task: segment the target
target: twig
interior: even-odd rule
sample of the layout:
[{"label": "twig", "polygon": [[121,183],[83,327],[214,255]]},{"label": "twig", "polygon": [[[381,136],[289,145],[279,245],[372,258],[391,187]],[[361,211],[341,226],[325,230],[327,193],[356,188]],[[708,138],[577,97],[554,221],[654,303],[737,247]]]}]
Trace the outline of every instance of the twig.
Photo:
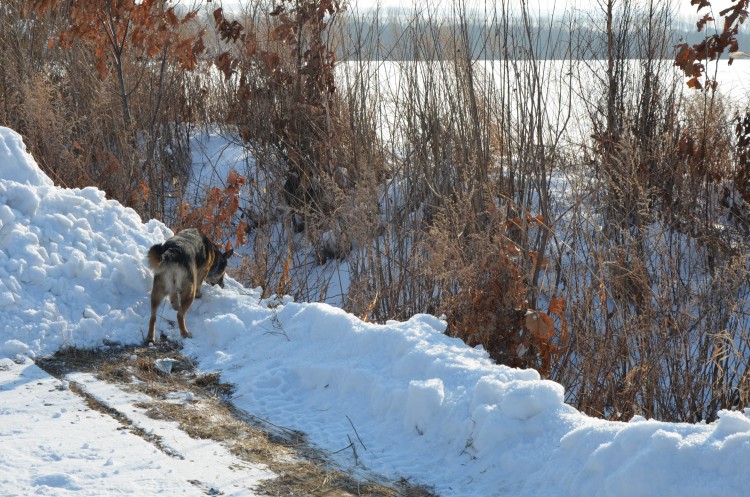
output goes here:
[{"label": "twig", "polygon": [[291,341],[277,315],[275,309],[271,309],[272,314],[270,318],[271,324],[275,331],[268,330],[265,326],[261,325],[259,326],[267,331],[263,334],[269,335],[284,336],[287,341]]},{"label": "twig", "polygon": [[364,444],[352,422],[348,415],[346,415],[346,417],[353,429],[358,440],[364,449],[369,452],[369,451]]},{"label": "twig", "polygon": [[[337,454],[344,451],[345,450],[349,448],[353,445],[353,443],[350,443],[350,444],[341,449],[338,450],[331,453],[332,454]],[[351,442],[351,440],[349,441]]]},{"label": "twig", "polygon": [[359,464],[358,459],[358,455],[357,453],[355,444],[354,444],[348,434],[347,437],[350,442],[350,446],[352,449],[354,457],[355,462],[355,466],[358,466]]}]

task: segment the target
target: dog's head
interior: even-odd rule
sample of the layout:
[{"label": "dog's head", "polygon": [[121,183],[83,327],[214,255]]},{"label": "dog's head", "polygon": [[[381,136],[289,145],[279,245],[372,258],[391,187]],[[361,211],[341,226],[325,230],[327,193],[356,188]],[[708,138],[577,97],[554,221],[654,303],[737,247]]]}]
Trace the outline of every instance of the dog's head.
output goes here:
[{"label": "dog's head", "polygon": [[213,248],[214,254],[214,261],[206,277],[205,281],[211,285],[218,285],[222,288],[224,288],[224,283],[223,279],[227,268],[228,259],[233,255],[233,248],[227,251],[222,253],[219,249],[214,246]]}]

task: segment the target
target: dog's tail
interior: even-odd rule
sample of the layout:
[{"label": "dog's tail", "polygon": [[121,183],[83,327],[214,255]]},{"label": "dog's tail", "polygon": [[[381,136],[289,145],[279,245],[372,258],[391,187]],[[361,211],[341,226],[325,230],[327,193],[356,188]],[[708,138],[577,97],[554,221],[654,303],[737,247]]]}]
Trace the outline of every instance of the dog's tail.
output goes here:
[{"label": "dog's tail", "polygon": [[149,266],[153,269],[158,268],[161,262],[162,256],[164,254],[165,250],[162,244],[156,244],[151,247],[148,252],[147,257]]}]

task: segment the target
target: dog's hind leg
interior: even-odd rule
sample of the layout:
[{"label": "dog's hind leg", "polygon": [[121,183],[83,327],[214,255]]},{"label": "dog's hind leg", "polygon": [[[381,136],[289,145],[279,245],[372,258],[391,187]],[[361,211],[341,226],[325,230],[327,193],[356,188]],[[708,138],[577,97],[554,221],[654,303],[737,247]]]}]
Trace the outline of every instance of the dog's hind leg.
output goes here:
[{"label": "dog's hind leg", "polygon": [[159,307],[164,296],[164,290],[162,278],[158,274],[154,280],[151,295],[151,312],[148,332],[146,340],[146,344],[156,342],[155,337],[155,330],[156,314]]},{"label": "dog's hind leg", "polygon": [[195,295],[195,290],[193,286],[186,291],[181,292],[179,300],[180,304],[179,308],[177,311],[177,320],[181,335],[184,338],[192,338],[192,335],[187,328],[185,322],[185,316],[194,301]]}]

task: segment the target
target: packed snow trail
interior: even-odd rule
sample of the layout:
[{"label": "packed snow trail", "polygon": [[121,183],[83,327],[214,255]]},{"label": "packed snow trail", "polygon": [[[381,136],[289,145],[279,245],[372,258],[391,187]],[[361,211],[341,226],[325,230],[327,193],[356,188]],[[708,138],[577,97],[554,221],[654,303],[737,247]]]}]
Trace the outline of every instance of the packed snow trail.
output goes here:
[{"label": "packed snow trail", "polygon": [[89,393],[113,408],[134,419],[139,428],[165,440],[171,450],[165,451],[151,444],[111,417],[87,406],[83,398],[69,389],[69,382],[52,377],[28,360],[21,365],[7,359],[0,359],[0,439],[3,449],[0,454],[0,494],[8,497],[36,495],[73,495],[99,497],[106,495],[174,495],[195,496],[216,495],[247,497],[259,495],[252,489],[262,481],[276,476],[262,467],[253,467],[233,456],[217,442],[195,440],[186,436],[175,423],[151,419],[132,405],[143,400],[87,375],[74,375],[73,381],[80,382]]}]

